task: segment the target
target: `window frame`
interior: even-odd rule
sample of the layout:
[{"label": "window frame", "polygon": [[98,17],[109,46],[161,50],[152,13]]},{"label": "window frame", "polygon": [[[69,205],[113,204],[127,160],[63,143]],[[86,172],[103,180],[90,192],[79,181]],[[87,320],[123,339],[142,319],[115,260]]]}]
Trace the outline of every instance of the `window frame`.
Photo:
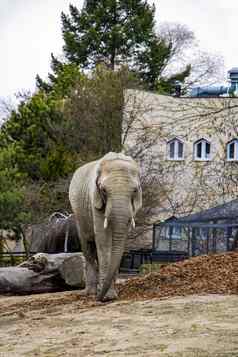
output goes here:
[{"label": "window frame", "polygon": [[165,228],[165,239],[168,240],[171,238],[171,240],[182,240],[182,226],[172,225],[170,225]]},{"label": "window frame", "polygon": [[[171,161],[183,161],[184,159],[184,142],[180,139],[176,137],[167,142],[167,159]],[[170,150],[170,145],[173,144],[174,142],[174,155],[172,158],[170,155],[171,151]],[[183,145],[182,146],[182,157],[179,157],[179,144]]]},{"label": "window frame", "polygon": [[[202,138],[198,140],[194,143],[193,157],[195,161],[211,161],[211,142],[203,138]],[[197,148],[200,143],[201,143],[201,157],[198,157],[197,152]],[[206,146],[207,144],[210,145],[209,155],[207,158],[206,150]]]},{"label": "window frame", "polygon": [[[238,139],[236,138],[234,139],[233,139],[226,144],[226,160],[229,162],[234,162],[238,161]],[[230,145],[231,145],[234,144],[234,158],[230,158],[229,155],[229,149]]]}]

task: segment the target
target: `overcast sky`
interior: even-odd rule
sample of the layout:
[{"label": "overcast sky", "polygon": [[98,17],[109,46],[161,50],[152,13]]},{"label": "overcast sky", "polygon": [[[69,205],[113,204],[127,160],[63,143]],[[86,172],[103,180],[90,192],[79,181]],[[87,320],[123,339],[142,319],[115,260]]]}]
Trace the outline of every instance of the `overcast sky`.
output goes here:
[{"label": "overcast sky", "polygon": [[[39,73],[42,78],[46,77],[50,67],[50,53],[57,55],[61,54],[62,45],[60,15],[61,11],[68,12],[69,2],[77,6],[82,6],[83,0],[0,0],[0,97],[8,97],[20,90],[34,90],[36,73]],[[201,48],[207,50],[215,52],[224,56],[226,70],[238,65],[238,43],[237,39],[238,5],[238,0],[154,0],[157,9],[156,16],[157,21],[162,22],[167,21],[185,24],[194,31]]]}]

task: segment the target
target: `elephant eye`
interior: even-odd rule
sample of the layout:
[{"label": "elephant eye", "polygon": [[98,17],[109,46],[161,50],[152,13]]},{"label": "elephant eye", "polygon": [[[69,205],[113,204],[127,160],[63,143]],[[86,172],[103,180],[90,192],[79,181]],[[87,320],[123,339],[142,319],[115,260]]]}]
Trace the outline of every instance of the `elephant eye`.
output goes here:
[{"label": "elephant eye", "polygon": [[138,189],[136,188],[134,188],[133,192],[135,195],[138,191]]}]

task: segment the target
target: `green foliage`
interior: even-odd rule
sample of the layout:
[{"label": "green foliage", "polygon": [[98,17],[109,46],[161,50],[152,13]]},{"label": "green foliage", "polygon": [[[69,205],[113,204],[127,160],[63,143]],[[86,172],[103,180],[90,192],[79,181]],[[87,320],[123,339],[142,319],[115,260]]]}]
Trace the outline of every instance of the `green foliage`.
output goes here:
[{"label": "green foliage", "polygon": [[124,0],[98,0],[96,1],[87,1],[81,12],[73,5],[69,6],[70,15],[61,14],[62,23],[63,37],[65,42],[64,49],[65,56],[70,62],[79,64],[84,68],[94,68],[99,62],[104,61],[109,64],[113,70],[116,64],[123,63],[128,63],[134,60],[153,35],[154,19],[154,7],[147,4],[147,1],[137,0],[132,1]]},{"label": "green foliage", "polygon": [[[191,72],[186,70],[181,73],[176,74],[173,78],[165,79],[162,75],[163,71],[168,64],[170,60],[174,55],[174,44],[172,40],[159,37],[155,31],[155,23],[154,19],[155,11],[155,7],[148,4],[147,1],[138,0],[134,1],[120,0],[91,0],[86,2],[81,11],[71,4],[69,8],[70,15],[61,14],[63,38],[65,43],[63,48],[65,56],[69,62],[81,66],[82,69],[90,69],[95,68],[98,63],[103,63],[113,70],[118,66],[127,65],[130,71],[137,74],[146,89],[160,91],[158,92],[170,94],[174,86],[172,79],[179,77],[182,83]],[[60,67],[59,62],[53,56],[52,65],[53,72],[57,73]]]},{"label": "green foliage", "polygon": [[[23,256],[15,256],[12,254],[11,254],[4,256],[0,256],[0,267],[15,266],[16,266],[22,263],[27,259],[25,255]],[[0,251],[1,253],[1,249],[0,247]]]},{"label": "green foliage", "polygon": [[49,181],[56,180],[61,177],[64,177],[75,169],[75,164],[73,160],[73,152],[71,156],[70,153],[66,151],[66,147],[67,143],[65,143],[65,148],[63,145],[57,147],[49,152],[44,159],[45,160],[41,160],[39,165],[41,176],[44,180]]},{"label": "green foliage", "polygon": [[76,167],[75,154],[68,151],[62,137],[60,129],[64,119],[62,112],[64,106],[63,91],[64,95],[73,82],[73,78],[77,72],[71,69],[75,67],[73,66],[63,66],[52,87],[52,91],[48,93],[42,89],[32,96],[23,97],[19,105],[17,110],[13,111],[1,128],[0,137],[0,228],[10,228],[15,230],[19,234],[24,224],[31,221],[36,222],[42,219],[51,213],[54,208],[61,209],[67,201],[67,195],[65,192],[59,201],[59,191],[52,188],[52,181],[57,182],[61,179],[67,177]]},{"label": "green foliage", "polygon": [[70,211],[70,208],[68,196],[68,189],[71,175],[67,178],[60,178],[54,181],[41,181],[36,183],[31,181],[28,182],[27,189],[25,192],[24,200],[24,204],[28,211],[31,212],[31,222],[38,223],[43,222],[46,218],[48,219],[52,212],[61,211]]},{"label": "green foliage", "polygon": [[36,84],[38,88],[52,97],[56,99],[62,99],[67,97],[70,93],[72,89],[76,82],[80,79],[82,75],[77,64],[73,63],[62,63],[55,58],[52,53],[51,58],[51,65],[52,73],[48,77],[48,82],[42,80],[38,74],[36,80]]},{"label": "green foliage", "polygon": [[10,155],[8,155],[7,150],[3,150],[0,155],[0,229],[7,229],[11,228],[17,233],[19,233],[21,224],[23,224],[29,220],[30,216],[28,212],[23,208],[23,203],[25,188],[23,184],[24,176],[20,175],[17,169],[8,166],[9,162]]},{"label": "green foliage", "polygon": [[174,92],[175,82],[178,81],[181,83],[183,83],[186,78],[190,75],[191,71],[191,67],[189,64],[185,69],[185,70],[170,77],[166,79],[162,78],[159,79],[156,84],[156,88],[158,92],[162,94],[166,94],[170,93],[171,94]]},{"label": "green foliage", "polygon": [[80,153],[80,158],[87,161],[103,155],[109,151],[121,151],[121,145],[122,117],[122,112],[124,100],[123,95],[123,90],[130,79],[126,68],[116,72],[108,69],[101,65],[96,67],[89,77],[85,76],[76,84],[69,99],[66,104],[64,113],[66,118],[65,125],[63,129],[64,133],[67,137],[65,141],[70,145],[70,150]]},{"label": "green foliage", "polygon": [[[172,48],[171,44],[167,45],[165,41],[156,36],[154,36],[150,43],[147,49],[139,55],[137,61],[138,71],[140,74],[140,76],[146,85],[149,90],[158,90],[158,83],[161,79],[161,74],[167,63],[171,55]],[[164,82],[168,82],[165,79]]]},{"label": "green foliage", "polygon": [[11,161],[13,165],[17,167],[20,173],[24,173],[30,178],[34,180],[46,179],[47,180],[54,179],[60,176],[66,175],[71,171],[72,166],[68,157],[57,131],[57,126],[62,123],[63,117],[61,110],[62,105],[61,101],[54,99],[54,95],[50,96],[42,91],[40,91],[20,104],[17,111],[13,111],[8,121],[6,121],[1,129],[0,138],[0,148],[8,147],[8,155],[11,155]]},{"label": "green foliage", "polygon": [[169,263],[155,263],[149,264],[151,263],[144,263],[146,264],[142,264],[139,268],[139,272],[141,275],[145,275],[153,272],[159,273],[162,266],[164,266],[168,264]]},{"label": "green foliage", "polygon": [[[71,66],[63,65],[60,74],[56,77],[51,89],[48,93],[42,89],[30,97],[23,98],[17,110],[12,112],[9,118],[2,127],[0,133],[0,145],[1,149],[0,162],[0,212],[7,208],[2,216],[1,225],[15,227],[18,223],[20,227],[29,221],[38,222],[56,210],[67,209],[69,177],[76,168],[87,161],[92,160],[111,150],[121,151],[121,136],[123,96],[123,88],[132,78],[125,69],[117,72],[109,70],[102,66],[98,66],[90,76],[80,75],[75,79],[76,72],[69,70]],[[69,83],[74,83],[74,87],[70,87]],[[66,86],[68,91],[67,97],[65,90]],[[71,75],[74,77],[71,82]]]},{"label": "green foliage", "polygon": [[21,224],[27,222],[30,218],[29,213],[25,210],[22,203],[23,201],[25,188],[24,183],[25,176],[19,172],[16,164],[15,155],[15,151],[13,145],[8,148],[2,148],[0,152],[0,229],[7,229],[11,228],[19,235]]}]

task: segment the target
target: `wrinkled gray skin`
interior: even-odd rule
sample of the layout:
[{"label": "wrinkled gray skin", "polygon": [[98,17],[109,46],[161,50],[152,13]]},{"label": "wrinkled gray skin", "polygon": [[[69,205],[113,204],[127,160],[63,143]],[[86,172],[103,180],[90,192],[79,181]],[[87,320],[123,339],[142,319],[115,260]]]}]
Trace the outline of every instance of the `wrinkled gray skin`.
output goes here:
[{"label": "wrinkled gray skin", "polygon": [[82,250],[86,259],[86,288],[82,293],[87,295],[92,294],[96,294],[99,301],[115,299],[117,296],[114,286],[114,279],[120,265],[121,258],[123,254],[127,235],[129,228],[134,225],[134,219],[137,212],[140,208],[142,204],[142,194],[139,179],[139,170],[137,164],[129,157],[122,154],[112,153],[108,153],[102,159],[87,164],[78,169],[75,173],[70,184],[69,197],[80,233]]}]

